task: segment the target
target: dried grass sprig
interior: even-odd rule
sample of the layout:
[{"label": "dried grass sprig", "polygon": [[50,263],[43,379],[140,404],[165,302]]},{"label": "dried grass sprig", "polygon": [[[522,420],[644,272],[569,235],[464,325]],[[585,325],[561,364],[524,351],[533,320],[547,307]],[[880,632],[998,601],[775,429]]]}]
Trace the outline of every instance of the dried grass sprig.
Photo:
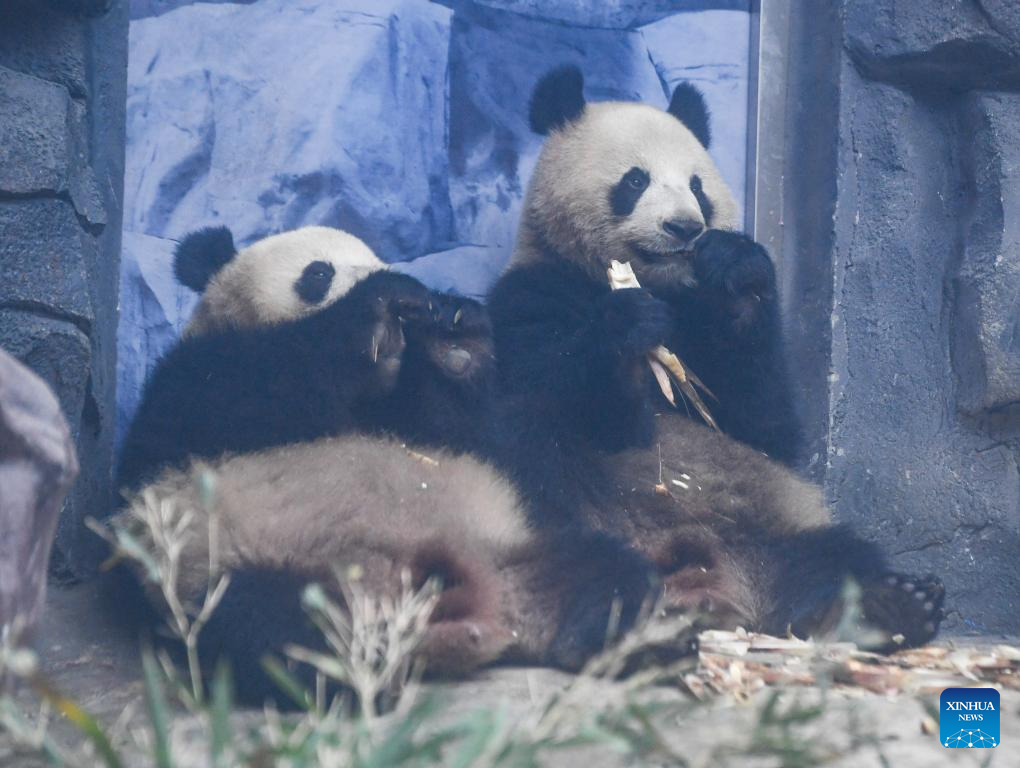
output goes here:
[{"label": "dried grass sprig", "polygon": [[438,583],[431,579],[420,589],[413,589],[409,572],[402,572],[400,590],[396,596],[370,594],[363,587],[355,569],[345,574],[337,572],[336,578],[345,606],[336,603],[320,585],[312,584],[304,590],[302,602],[313,622],[323,635],[329,653],[322,653],[298,646],[288,645],[284,651],[291,659],[311,665],[321,675],[349,687],[356,697],[366,722],[370,722],[379,716],[380,698],[386,698],[405,708],[414,696],[407,696],[409,686],[416,685],[421,670],[414,656],[424,637],[439,596]]},{"label": "dried grass sprig", "polygon": [[[195,606],[180,595],[180,583],[182,558],[193,536],[196,514],[194,510],[181,508],[170,499],[158,497],[154,489],[148,488],[132,500],[128,508],[129,523],[121,521],[108,527],[92,519],[86,521],[89,528],[107,541],[115,551],[111,560],[128,559],[139,565],[150,582],[158,587],[169,612],[168,627],[173,635],[185,645],[190,679],[190,701],[184,701],[193,710],[204,703],[205,693],[198,649],[199,635],[221,601],[230,583],[230,573],[221,573],[219,557],[219,523],[214,502],[215,476],[207,470],[198,470],[195,478],[208,526],[207,530],[209,559],[207,588],[201,603]],[[168,673],[173,678],[171,664]],[[140,525],[141,535],[135,533]]]}]

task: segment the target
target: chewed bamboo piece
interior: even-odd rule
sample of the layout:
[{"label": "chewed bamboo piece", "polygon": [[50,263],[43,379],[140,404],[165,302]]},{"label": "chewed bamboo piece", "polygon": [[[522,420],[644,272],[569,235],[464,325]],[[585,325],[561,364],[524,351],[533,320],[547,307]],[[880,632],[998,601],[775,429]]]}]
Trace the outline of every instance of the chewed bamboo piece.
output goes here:
[{"label": "chewed bamboo piece", "polygon": [[[721,431],[695,387],[696,386],[712,396],[711,392],[692,371],[688,370],[677,356],[665,347],[661,345],[648,354],[649,365],[663,394],[675,408],[676,403],[672,385],[674,381],[683,396],[687,398],[708,425],[717,431]],[[611,288],[615,290],[641,287],[630,264],[613,260],[607,272]]]}]

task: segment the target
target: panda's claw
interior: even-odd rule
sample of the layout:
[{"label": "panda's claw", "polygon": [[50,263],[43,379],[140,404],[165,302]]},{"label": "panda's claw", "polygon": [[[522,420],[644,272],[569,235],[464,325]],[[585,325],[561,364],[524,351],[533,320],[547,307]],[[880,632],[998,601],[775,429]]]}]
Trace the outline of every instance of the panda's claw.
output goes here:
[{"label": "panda's claw", "polygon": [[944,616],[943,602],[946,588],[936,576],[915,577],[903,574],[891,573],[874,582],[862,584],[864,591],[862,606],[866,622],[891,637],[902,636],[900,643],[889,642],[874,649],[885,652],[921,645],[933,639]]}]

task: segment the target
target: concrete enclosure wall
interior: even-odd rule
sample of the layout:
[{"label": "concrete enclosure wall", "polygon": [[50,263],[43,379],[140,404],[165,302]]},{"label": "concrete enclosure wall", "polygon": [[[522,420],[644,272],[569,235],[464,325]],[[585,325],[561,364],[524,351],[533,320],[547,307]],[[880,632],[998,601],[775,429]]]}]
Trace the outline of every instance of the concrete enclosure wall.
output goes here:
[{"label": "concrete enclosure wall", "polygon": [[942,574],[948,587],[949,630],[987,633],[1020,631],[1020,128],[1020,4],[990,0],[847,0],[823,10],[812,0],[791,1],[790,82],[786,121],[783,258],[791,334],[812,425],[815,476],[822,477],[837,514],[886,546],[902,569]]},{"label": "concrete enclosure wall", "polygon": [[9,0],[0,5],[0,346],[33,368],[57,393],[77,446],[82,471],[62,513],[53,560],[54,568],[75,576],[95,563],[91,537],[83,535],[82,519],[110,501],[112,446],[115,422],[115,358],[122,200],[127,30],[127,4],[95,0]]}]

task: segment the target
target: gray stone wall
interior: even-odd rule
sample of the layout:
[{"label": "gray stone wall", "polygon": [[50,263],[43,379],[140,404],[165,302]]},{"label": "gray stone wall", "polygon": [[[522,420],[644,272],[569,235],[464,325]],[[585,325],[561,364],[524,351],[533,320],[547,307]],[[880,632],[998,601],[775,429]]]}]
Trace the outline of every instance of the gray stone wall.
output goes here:
[{"label": "gray stone wall", "polygon": [[845,0],[822,14],[815,3],[796,1],[790,58],[795,75],[787,108],[787,170],[801,180],[786,185],[784,265],[790,266],[787,296],[796,356],[812,418],[816,464],[838,515],[885,544],[903,569],[943,574],[949,593],[949,630],[989,633],[1018,631],[1020,624],[1020,130],[1020,4],[990,0]]},{"label": "gray stone wall", "polygon": [[115,343],[122,201],[127,29],[127,3],[101,0],[11,0],[0,5],[0,346],[25,362],[54,388],[74,435],[82,471],[62,514],[54,555],[54,567],[71,576],[92,566],[94,553],[82,531],[82,517],[95,513],[110,500],[112,448],[115,410]]}]

